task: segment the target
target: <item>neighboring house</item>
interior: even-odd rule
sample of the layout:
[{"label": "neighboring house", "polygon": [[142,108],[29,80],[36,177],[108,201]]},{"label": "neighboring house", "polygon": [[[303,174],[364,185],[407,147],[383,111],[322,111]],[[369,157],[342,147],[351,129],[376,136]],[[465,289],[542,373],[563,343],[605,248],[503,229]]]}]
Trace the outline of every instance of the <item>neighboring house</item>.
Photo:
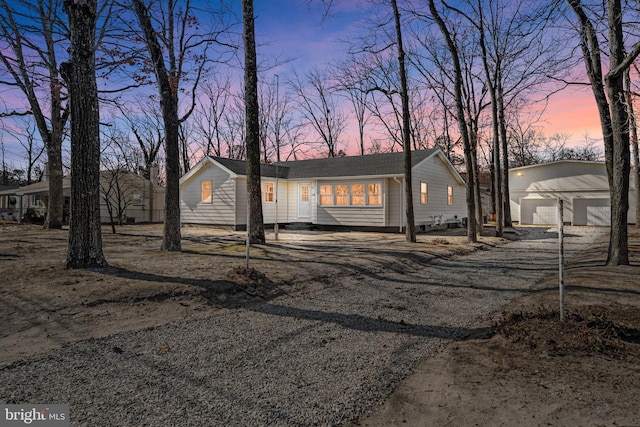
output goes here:
[{"label": "neighboring house", "polygon": [[[606,167],[603,162],[594,162],[565,160],[548,163],[509,169],[510,202],[512,219],[522,224],[557,224],[557,199],[563,199],[563,222],[579,226],[610,226],[610,195]],[[633,189],[634,183],[632,179],[629,192],[630,206],[628,217],[628,223],[635,223],[635,193]]]},{"label": "neighboring house", "polygon": [[0,185],[0,220],[17,220],[18,211],[17,210],[17,198],[15,195],[15,190],[19,187],[16,185]]},{"label": "neighboring house", "polygon": [[[152,181],[146,179],[139,175],[127,172],[112,173],[111,171],[100,171],[100,183],[101,191],[100,198],[101,220],[104,224],[110,222],[109,211],[105,199],[105,194],[109,194],[114,213],[118,212],[118,205],[125,221],[130,222],[164,222],[164,199],[165,189],[157,184],[152,185]],[[29,185],[0,192],[0,204],[6,198],[12,205],[11,215],[3,214],[3,219],[22,220],[28,212],[32,212],[35,206],[37,212],[46,212],[49,200],[48,193],[49,181],[42,181]],[[70,195],[70,181],[68,177],[63,177],[63,185],[65,221],[69,211]]]},{"label": "neighboring house", "polygon": [[[400,152],[347,157],[301,160],[261,166],[263,218],[265,225],[303,223],[316,225],[320,228],[339,227],[363,227],[380,230],[400,230],[405,226],[404,189],[404,154]],[[218,157],[205,157],[180,179],[181,223],[187,225],[192,224],[220,226],[246,230],[247,213],[246,162]],[[425,229],[433,225],[461,222],[466,215],[465,183],[440,149],[412,151],[412,173],[415,223],[418,228]]]}]

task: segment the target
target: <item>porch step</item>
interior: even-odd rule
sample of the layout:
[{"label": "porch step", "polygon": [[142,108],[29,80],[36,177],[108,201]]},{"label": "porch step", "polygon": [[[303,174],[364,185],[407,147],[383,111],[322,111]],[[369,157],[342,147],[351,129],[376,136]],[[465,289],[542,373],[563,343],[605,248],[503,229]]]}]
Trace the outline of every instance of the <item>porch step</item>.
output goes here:
[{"label": "porch step", "polygon": [[285,228],[287,230],[309,231],[315,229],[315,225],[310,222],[294,222],[286,225]]}]

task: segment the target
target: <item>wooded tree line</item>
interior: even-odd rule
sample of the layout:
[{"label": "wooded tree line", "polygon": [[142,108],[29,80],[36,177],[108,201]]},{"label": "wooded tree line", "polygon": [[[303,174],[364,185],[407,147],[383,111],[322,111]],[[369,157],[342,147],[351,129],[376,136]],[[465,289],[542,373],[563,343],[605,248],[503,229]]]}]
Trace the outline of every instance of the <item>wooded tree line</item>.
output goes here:
[{"label": "wooded tree line", "polygon": [[[0,83],[23,99],[15,104],[6,102],[1,115],[3,131],[17,134],[29,156],[29,168],[37,167],[37,146],[26,144],[36,128],[45,149],[50,181],[48,228],[62,226],[62,179],[65,156],[62,142],[71,138],[70,169],[74,170],[74,152],[80,137],[71,119],[74,79],[65,77],[63,63],[75,67],[85,47],[74,47],[74,19],[87,14],[94,30],[75,39],[78,44],[91,36],[96,86],[100,99],[98,134],[89,138],[104,160],[123,162],[117,166],[147,174],[154,163],[161,164],[167,192],[163,250],[180,250],[178,179],[204,154],[247,159],[250,177],[259,163],[313,156],[340,156],[357,144],[358,153],[404,150],[408,161],[412,150],[437,146],[466,174],[470,242],[481,232],[480,171],[490,169],[493,206],[499,236],[510,223],[507,171],[509,167],[565,158],[595,160],[603,150],[611,184],[612,232],[608,264],[628,264],[626,218],[632,142],[637,165],[637,141],[633,108],[639,76],[634,62],[640,50],[632,17],[639,12],[632,3],[589,1],[479,0],[410,2],[391,0],[362,0],[370,15],[362,25],[362,38],[351,40],[333,64],[300,72],[282,73],[290,64],[260,54],[260,42],[253,34],[253,1],[242,0],[242,17],[234,15],[224,2],[203,6],[184,1],[127,0],[123,1],[0,0]],[[584,146],[568,148],[566,133],[545,137],[540,116],[551,93],[586,83],[592,87],[599,109],[605,141],[598,146],[586,136]],[[258,175],[248,180],[252,196],[252,240],[263,241]],[[345,131],[349,122],[357,123],[358,139],[347,144]],[[407,211],[407,239],[415,242],[415,230],[411,229]],[[238,77],[238,68],[245,69],[244,85]],[[317,0],[330,9],[332,0]]]}]

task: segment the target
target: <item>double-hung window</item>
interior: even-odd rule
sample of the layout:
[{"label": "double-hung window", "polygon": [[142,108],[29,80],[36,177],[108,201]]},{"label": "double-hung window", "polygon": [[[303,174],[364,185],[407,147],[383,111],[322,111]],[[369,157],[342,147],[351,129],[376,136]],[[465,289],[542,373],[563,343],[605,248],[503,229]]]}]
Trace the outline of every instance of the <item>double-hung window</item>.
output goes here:
[{"label": "double-hung window", "polygon": [[201,181],[201,203],[212,203],[212,181]]},{"label": "double-hung window", "polygon": [[453,193],[453,186],[448,186],[447,189],[447,201],[448,205],[452,205],[454,204]]},{"label": "double-hung window", "polygon": [[427,204],[428,202],[428,184],[425,182],[421,182],[420,185],[420,203],[423,204]]},{"label": "double-hung window", "polygon": [[320,205],[332,205],[333,203],[333,186],[331,185],[320,185]]},{"label": "double-hung window", "polygon": [[339,206],[349,205],[349,200],[348,185],[346,184],[336,184],[335,187],[335,205],[341,205]]},{"label": "double-hung window", "polygon": [[351,194],[351,205],[365,205],[365,184],[350,184]]},{"label": "double-hung window", "polygon": [[367,205],[382,205],[381,194],[381,183],[367,183]]},{"label": "double-hung window", "polygon": [[274,202],[275,198],[274,197],[274,183],[270,182],[266,182],[265,185],[264,198],[265,202]]}]

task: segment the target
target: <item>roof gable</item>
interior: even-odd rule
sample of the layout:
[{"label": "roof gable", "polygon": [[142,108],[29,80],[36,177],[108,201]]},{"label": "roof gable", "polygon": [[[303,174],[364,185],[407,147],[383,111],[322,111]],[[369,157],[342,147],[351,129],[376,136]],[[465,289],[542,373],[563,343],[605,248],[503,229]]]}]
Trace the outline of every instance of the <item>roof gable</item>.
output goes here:
[{"label": "roof gable", "polygon": [[454,178],[460,185],[466,185],[465,181],[460,174],[449,160],[442,151],[441,149],[437,148],[432,150],[432,154],[426,157],[417,164],[412,166],[414,168],[427,161],[428,159],[435,158],[439,158],[443,165]]}]

